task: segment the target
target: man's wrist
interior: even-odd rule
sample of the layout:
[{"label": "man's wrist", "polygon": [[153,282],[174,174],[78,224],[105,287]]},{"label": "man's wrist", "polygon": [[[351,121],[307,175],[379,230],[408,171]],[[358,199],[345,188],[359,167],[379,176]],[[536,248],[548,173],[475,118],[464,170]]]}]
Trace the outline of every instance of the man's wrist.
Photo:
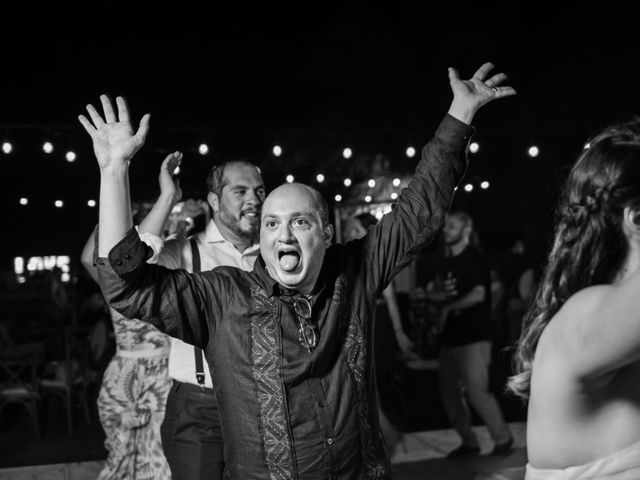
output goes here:
[{"label": "man's wrist", "polygon": [[450,107],[448,111],[448,114],[460,121],[470,126],[475,114],[475,110],[471,108],[466,104],[459,102],[454,98]]},{"label": "man's wrist", "polygon": [[128,162],[123,160],[118,160],[120,161],[113,162],[107,166],[100,168],[100,172],[102,177],[115,176],[120,176],[128,172]]},{"label": "man's wrist", "polygon": [[177,203],[177,196],[175,192],[172,193],[168,192],[161,192],[159,196],[158,197],[158,202],[168,203],[172,205],[176,203]]}]

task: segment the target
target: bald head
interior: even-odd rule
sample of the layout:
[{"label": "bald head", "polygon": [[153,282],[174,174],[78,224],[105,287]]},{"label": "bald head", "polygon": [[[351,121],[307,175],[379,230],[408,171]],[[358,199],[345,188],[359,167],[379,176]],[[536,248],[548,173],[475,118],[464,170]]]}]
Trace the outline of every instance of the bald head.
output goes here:
[{"label": "bald head", "polygon": [[265,206],[270,199],[289,198],[293,196],[299,198],[305,198],[310,199],[313,209],[317,212],[323,228],[329,225],[329,210],[327,202],[321,194],[315,189],[307,185],[300,183],[285,183],[276,188],[269,194],[265,200]]}]

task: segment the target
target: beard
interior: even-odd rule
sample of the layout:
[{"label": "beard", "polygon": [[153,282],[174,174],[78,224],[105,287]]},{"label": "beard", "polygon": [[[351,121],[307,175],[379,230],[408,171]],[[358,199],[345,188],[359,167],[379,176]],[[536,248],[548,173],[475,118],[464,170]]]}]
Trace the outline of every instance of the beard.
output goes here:
[{"label": "beard", "polygon": [[[260,219],[259,214],[254,220],[244,216],[242,211],[237,219],[232,212],[226,208],[224,204],[220,205],[219,221],[234,234],[241,238],[244,238],[255,243],[257,241],[259,232]],[[248,225],[243,228],[242,222],[243,218]]]}]

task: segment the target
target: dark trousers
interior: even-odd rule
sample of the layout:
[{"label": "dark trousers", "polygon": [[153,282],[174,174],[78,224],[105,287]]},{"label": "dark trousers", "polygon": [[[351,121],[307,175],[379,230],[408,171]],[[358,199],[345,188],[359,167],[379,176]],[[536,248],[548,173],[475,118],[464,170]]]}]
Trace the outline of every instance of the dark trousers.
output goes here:
[{"label": "dark trousers", "polygon": [[223,476],[224,465],[223,450],[223,440],[221,432],[216,398],[213,389],[202,389],[196,385],[174,381],[167,400],[165,415],[161,428],[161,434],[163,450],[170,467],[173,480],[221,480]]}]

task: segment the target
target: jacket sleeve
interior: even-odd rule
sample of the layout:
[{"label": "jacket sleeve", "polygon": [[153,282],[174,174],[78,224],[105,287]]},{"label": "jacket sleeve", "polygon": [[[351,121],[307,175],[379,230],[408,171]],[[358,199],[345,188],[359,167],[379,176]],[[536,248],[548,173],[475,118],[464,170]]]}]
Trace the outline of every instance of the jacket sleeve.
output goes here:
[{"label": "jacket sleeve", "polygon": [[182,269],[171,270],[159,265],[150,264],[145,261],[152,255],[151,249],[139,239],[135,229],[131,229],[127,234],[109,253],[108,258],[97,258],[99,281],[104,297],[111,306],[127,318],[136,318],[149,323],[169,335],[201,348],[205,348],[215,329],[215,320],[223,317],[222,306],[226,304],[227,295],[230,291],[225,277],[209,272],[191,274]]},{"label": "jacket sleeve", "polygon": [[455,188],[466,171],[466,148],[474,128],[461,122],[447,114],[433,137],[423,149],[421,158],[407,187],[403,189],[391,211],[382,217],[381,221],[369,229],[366,236],[345,247],[354,249],[353,255],[362,263],[361,270],[364,274],[367,293],[376,299],[397,273],[411,262],[425,246],[429,244],[443,227],[445,216],[452,202]]}]

